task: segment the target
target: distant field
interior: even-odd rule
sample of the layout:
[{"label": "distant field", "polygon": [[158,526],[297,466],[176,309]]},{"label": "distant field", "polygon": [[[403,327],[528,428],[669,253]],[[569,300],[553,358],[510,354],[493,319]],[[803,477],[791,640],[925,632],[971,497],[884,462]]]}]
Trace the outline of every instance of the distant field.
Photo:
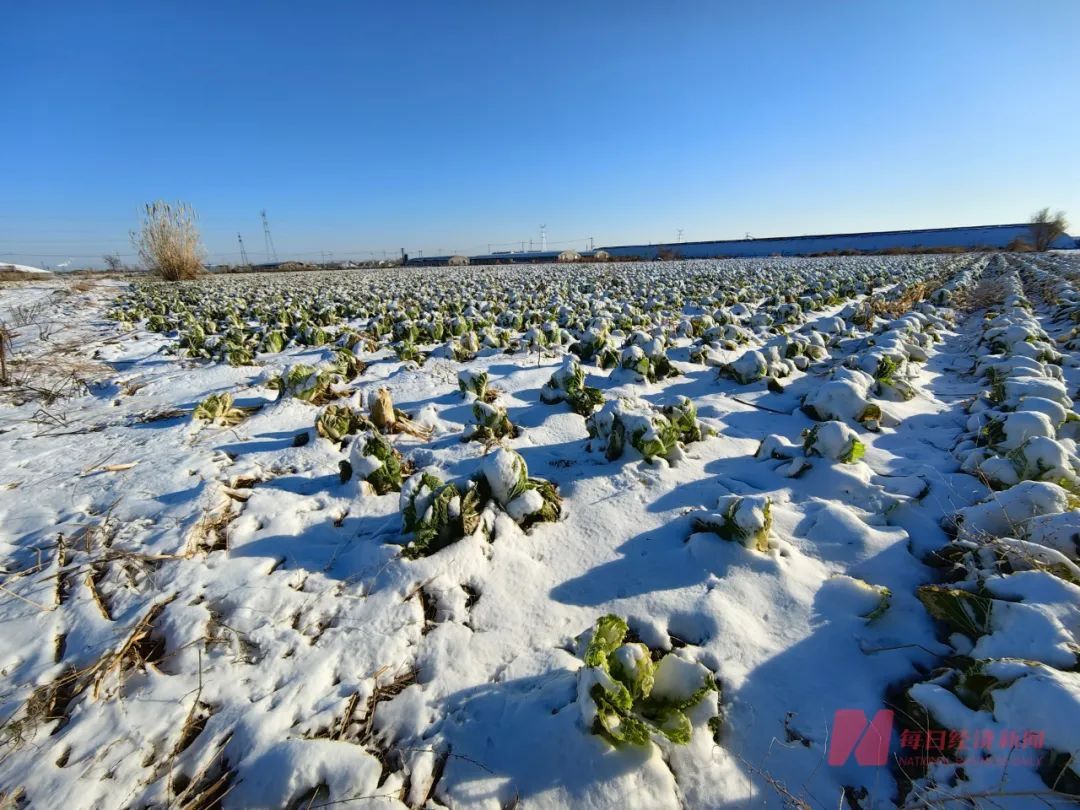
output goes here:
[{"label": "distant field", "polygon": [[1080,414],[1080,256],[983,253],[242,274],[178,283],[45,279],[0,289],[8,379],[0,389],[0,724],[0,806],[259,807],[827,807],[931,806],[957,800],[1014,807],[1071,802],[1080,791]]}]

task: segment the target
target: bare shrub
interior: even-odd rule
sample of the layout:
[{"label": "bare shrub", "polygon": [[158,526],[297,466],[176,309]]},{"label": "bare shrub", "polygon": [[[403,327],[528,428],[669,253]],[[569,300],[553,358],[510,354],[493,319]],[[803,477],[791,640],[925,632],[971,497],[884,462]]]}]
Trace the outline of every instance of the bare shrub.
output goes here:
[{"label": "bare shrub", "polygon": [[1049,208],[1043,208],[1035,213],[1030,220],[1030,228],[1036,251],[1047,251],[1056,239],[1065,234],[1069,224],[1062,210],[1052,214]]},{"label": "bare shrub", "polygon": [[139,231],[131,233],[132,242],[145,266],[165,280],[176,281],[196,278],[203,272],[202,261],[203,255],[198,231],[195,223],[197,218],[194,209],[186,203],[171,204],[163,201],[157,201],[146,205]]},{"label": "bare shrub", "polygon": [[11,310],[12,323],[16,328],[34,325],[40,320],[45,308],[45,302],[39,301],[32,304],[14,306]]},{"label": "bare shrub", "polygon": [[109,272],[120,272],[124,270],[123,262],[118,256],[110,254],[103,256],[103,261],[106,267]]}]

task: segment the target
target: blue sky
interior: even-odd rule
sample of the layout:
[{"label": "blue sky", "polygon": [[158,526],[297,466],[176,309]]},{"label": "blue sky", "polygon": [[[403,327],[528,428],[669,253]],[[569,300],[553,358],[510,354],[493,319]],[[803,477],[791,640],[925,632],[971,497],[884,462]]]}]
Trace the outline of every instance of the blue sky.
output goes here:
[{"label": "blue sky", "polygon": [[259,210],[267,209],[279,255],[318,259],[322,251],[360,259],[384,251],[479,251],[537,240],[544,222],[550,246],[672,241],[681,227],[685,240],[1023,221],[1037,207],[1063,208],[1080,224],[1080,107],[1075,96],[1080,69],[1080,3],[958,2],[525,2],[200,2],[49,2],[0,5],[0,262],[99,264],[101,253],[131,253],[127,235],[143,202],[161,197],[195,205],[210,258],[236,259],[238,230],[254,260],[264,256]]}]

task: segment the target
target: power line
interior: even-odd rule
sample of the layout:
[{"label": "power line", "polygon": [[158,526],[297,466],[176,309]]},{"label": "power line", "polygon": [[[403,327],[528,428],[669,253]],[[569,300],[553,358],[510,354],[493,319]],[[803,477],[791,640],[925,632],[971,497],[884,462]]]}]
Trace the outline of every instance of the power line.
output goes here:
[{"label": "power line", "polygon": [[263,226],[265,247],[267,261],[277,261],[278,259],[273,243],[265,209],[261,211],[261,217]]},{"label": "power line", "polygon": [[241,234],[237,232],[237,237],[239,244],[240,248],[241,264],[243,266],[249,266],[250,264],[243,242]]}]

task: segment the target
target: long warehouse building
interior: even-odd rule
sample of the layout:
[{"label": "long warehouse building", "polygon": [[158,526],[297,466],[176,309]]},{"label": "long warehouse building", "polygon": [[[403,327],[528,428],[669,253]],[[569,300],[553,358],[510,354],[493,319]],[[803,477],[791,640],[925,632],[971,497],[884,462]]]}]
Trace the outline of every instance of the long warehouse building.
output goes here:
[{"label": "long warehouse building", "polygon": [[[1025,223],[999,225],[921,229],[767,238],[608,246],[580,252],[580,261],[592,261],[601,253],[617,259],[699,258],[797,256],[848,252],[857,253],[877,253],[893,250],[1004,249],[1018,241],[1032,243],[1031,225]],[[485,254],[468,257],[470,264],[538,263],[555,262],[560,259],[560,251],[525,251]],[[454,256],[410,257],[408,265],[447,265]],[[1077,240],[1070,236],[1061,236],[1050,246],[1056,249],[1074,249],[1078,247]]]}]

